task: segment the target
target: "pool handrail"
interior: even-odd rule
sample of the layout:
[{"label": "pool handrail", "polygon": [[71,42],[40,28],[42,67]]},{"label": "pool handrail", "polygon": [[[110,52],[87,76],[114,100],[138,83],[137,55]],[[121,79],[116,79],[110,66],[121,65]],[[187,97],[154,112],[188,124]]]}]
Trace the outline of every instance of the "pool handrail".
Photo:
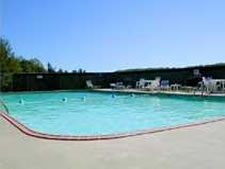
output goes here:
[{"label": "pool handrail", "polygon": [[7,106],[5,104],[1,98],[0,99],[0,103],[3,107],[5,111],[3,112],[7,112],[5,113],[9,114],[9,110]]}]

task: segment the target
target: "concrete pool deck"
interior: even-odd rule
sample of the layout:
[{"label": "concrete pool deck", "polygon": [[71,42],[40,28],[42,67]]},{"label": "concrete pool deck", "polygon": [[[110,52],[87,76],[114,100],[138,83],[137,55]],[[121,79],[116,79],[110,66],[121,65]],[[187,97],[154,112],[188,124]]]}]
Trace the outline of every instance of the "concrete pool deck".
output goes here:
[{"label": "concrete pool deck", "polygon": [[0,115],[0,169],[126,169],[124,168],[133,169],[190,169],[213,169],[211,168],[221,169],[225,169],[225,121],[221,121],[187,128],[183,128],[164,132],[112,140],[88,141],[59,141],[39,139],[25,135],[3,118]]}]

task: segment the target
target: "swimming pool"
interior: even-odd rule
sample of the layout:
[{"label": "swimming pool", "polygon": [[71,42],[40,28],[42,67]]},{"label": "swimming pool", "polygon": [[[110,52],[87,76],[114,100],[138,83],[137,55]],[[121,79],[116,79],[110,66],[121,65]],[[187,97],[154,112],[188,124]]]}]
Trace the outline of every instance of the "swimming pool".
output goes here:
[{"label": "swimming pool", "polygon": [[29,128],[36,131],[55,135],[82,136],[110,135],[137,131],[151,129],[167,127],[171,127],[179,125],[222,117],[225,115],[225,98],[209,97],[204,97],[184,96],[164,95],[136,94],[129,93],[81,91],[59,92],[53,91],[55,92],[33,92],[5,93],[2,95],[3,99],[9,110],[11,116]]}]

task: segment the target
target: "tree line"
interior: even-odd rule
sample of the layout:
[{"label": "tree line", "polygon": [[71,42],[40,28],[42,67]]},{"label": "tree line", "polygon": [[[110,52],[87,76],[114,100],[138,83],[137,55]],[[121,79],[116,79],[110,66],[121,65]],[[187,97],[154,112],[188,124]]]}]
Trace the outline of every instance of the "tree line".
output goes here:
[{"label": "tree line", "polygon": [[[57,72],[56,70],[49,62],[46,69],[44,65],[43,65],[41,61],[36,58],[28,59],[23,58],[25,57],[19,56],[18,56],[14,53],[9,41],[0,37],[0,89],[3,91],[8,91],[12,89],[13,79],[13,74],[18,73],[39,73],[37,72],[44,73],[69,73],[63,69],[59,69]],[[81,69],[77,70],[79,71],[74,70],[73,73],[85,73],[85,71]]]}]

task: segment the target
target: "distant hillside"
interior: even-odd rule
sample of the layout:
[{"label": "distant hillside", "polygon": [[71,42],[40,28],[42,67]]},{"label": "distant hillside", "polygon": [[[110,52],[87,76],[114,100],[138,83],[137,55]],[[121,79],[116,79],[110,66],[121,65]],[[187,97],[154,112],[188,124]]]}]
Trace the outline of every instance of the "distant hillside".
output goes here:
[{"label": "distant hillside", "polygon": [[144,71],[159,70],[164,70],[175,69],[190,68],[205,67],[215,67],[219,66],[217,67],[225,66],[225,62],[223,63],[218,63],[214,64],[202,65],[191,66],[185,67],[166,67],[150,68],[141,68],[127,69],[114,71],[117,72],[137,72]]}]

